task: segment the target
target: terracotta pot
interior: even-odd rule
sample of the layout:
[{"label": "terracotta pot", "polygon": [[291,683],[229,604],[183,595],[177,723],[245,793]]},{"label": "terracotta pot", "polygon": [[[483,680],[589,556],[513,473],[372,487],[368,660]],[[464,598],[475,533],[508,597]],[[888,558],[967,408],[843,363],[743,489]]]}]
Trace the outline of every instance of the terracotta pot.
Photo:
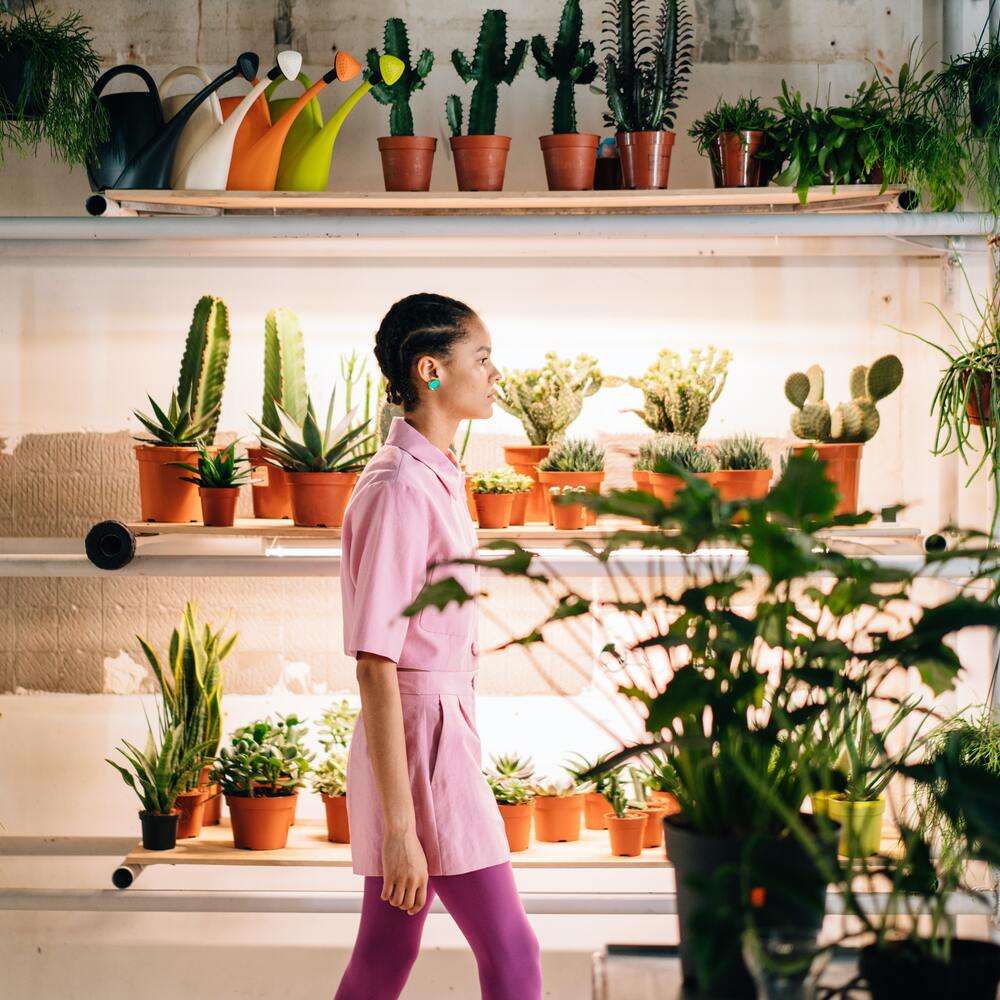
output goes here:
[{"label": "terracotta pot", "polygon": [[495,494],[473,493],[477,514],[478,523],[480,528],[507,528],[510,524],[510,516],[514,498],[514,494]]},{"label": "terracotta pot", "polygon": [[204,808],[208,793],[207,786],[200,785],[196,789],[178,794],[173,807],[180,813],[176,835],[177,839],[184,839],[198,837],[201,832],[204,816]]},{"label": "terracotta pot", "polygon": [[438,139],[428,136],[384,136],[377,139],[380,153],[386,191],[429,191],[433,162]]},{"label": "terracotta pot", "polygon": [[569,842],[579,840],[581,831],[581,820],[583,812],[585,795],[580,794],[561,796],[540,796],[535,799],[535,839],[541,842]]},{"label": "terracotta pot", "polygon": [[[164,464],[170,462],[180,462],[197,467],[200,453],[197,449],[136,444],[134,449],[138,463],[141,507],[141,520],[165,523],[198,522],[202,518],[197,485],[184,481],[181,477],[192,475],[188,470]],[[209,447],[208,452],[214,455],[219,449]]]},{"label": "terracotta pot", "polygon": [[222,796],[218,785],[213,783],[205,786],[207,796],[204,807],[203,818],[203,826],[219,825],[221,818]]},{"label": "terracotta pot", "polygon": [[504,176],[511,138],[507,136],[489,135],[452,136],[449,141],[454,158],[457,182],[459,191],[499,191],[503,189]]},{"label": "terracotta pot", "polygon": [[638,131],[621,133],[616,136],[622,168],[623,186],[629,189],[665,189],[668,185],[668,181],[672,148],[676,134],[669,131]]},{"label": "terracotta pot", "polygon": [[538,481],[537,465],[551,452],[551,445],[518,445],[516,446],[504,446],[505,462],[517,472],[531,477],[536,483],[535,488],[527,497],[524,523],[548,521],[548,509],[544,492]]},{"label": "terracotta pot", "polygon": [[645,812],[638,810],[628,810],[625,817],[618,817],[613,811],[605,813],[604,818],[606,822],[610,837],[611,853],[615,856],[641,856],[642,846],[647,818]]},{"label": "terracotta pot", "polygon": [[[599,493],[605,477],[605,472],[555,472],[539,471],[538,476],[544,492],[548,521],[553,525],[553,506],[547,489],[552,486],[581,485],[587,487],[589,492]],[[596,513],[585,508],[586,524],[591,525],[596,524]]]},{"label": "terracotta pot", "polygon": [[607,829],[605,817],[609,804],[606,798],[600,794],[592,792],[584,795],[584,828],[590,830],[602,830]]},{"label": "terracotta pot", "polygon": [[226,802],[230,812],[233,832],[234,846],[239,849],[256,850],[273,850],[285,847],[298,796],[297,792],[287,796],[243,796],[225,795]]},{"label": "terracotta pot", "polygon": [[[993,390],[992,378],[988,375],[976,372],[973,386],[969,391],[965,409],[971,424],[992,426],[990,402]],[[963,393],[970,378],[970,374],[966,373],[963,378]]]},{"label": "terracotta pot", "polygon": [[329,796],[323,793],[321,797],[325,807],[328,836],[329,842],[350,844],[350,837],[346,795],[336,796]]},{"label": "terracotta pot", "polygon": [[841,498],[834,511],[835,514],[856,514],[858,503],[858,485],[863,443],[832,444],[814,443],[813,444],[793,447],[794,454],[801,454],[809,447],[814,448],[819,458],[827,463],[826,470],[827,478],[836,486]]},{"label": "terracotta pot", "polygon": [[466,493],[467,503],[470,514],[470,519],[474,522],[478,523],[478,512],[475,501],[475,497],[472,491],[471,486],[467,481],[466,484]]},{"label": "terracotta pot", "polygon": [[651,493],[652,487],[650,480],[650,474],[648,470],[644,470],[632,469],[632,476],[636,489]]},{"label": "terracotta pot", "polygon": [[650,800],[654,802],[663,802],[671,805],[671,814],[676,813],[680,811],[680,806],[676,796],[672,793],[653,789],[650,793]]},{"label": "terracotta pot", "polygon": [[518,805],[498,805],[504,824],[510,851],[517,852],[526,850],[530,842],[531,821],[535,806],[535,799]]},{"label": "terracotta pot", "polygon": [[173,849],[176,845],[176,834],[179,817],[179,812],[175,810],[168,814],[161,814],[151,813],[144,810],[139,812],[142,832],[142,845],[145,850],[160,851]]},{"label": "terracotta pot", "polygon": [[552,511],[552,525],[557,530],[581,530],[586,526],[587,518],[587,509],[580,504],[570,504],[564,505],[554,504]]},{"label": "terracotta pot", "polygon": [[653,472],[648,472],[650,486],[654,495],[664,504],[670,505],[679,491],[685,486],[684,480],[677,476]]},{"label": "terracotta pot", "polygon": [[568,190],[593,190],[598,147],[600,135],[570,133],[541,136],[539,140],[543,156],[549,190],[555,191]]},{"label": "terracotta pot", "polygon": [[663,817],[677,811],[669,803],[665,802],[651,802],[647,804],[645,811],[647,819],[642,842],[642,848],[659,848],[663,842]]},{"label": "terracotta pot", "polygon": [[359,477],[359,473],[315,472],[286,472],[291,494],[293,521],[296,526],[342,527],[346,507],[354,487]]},{"label": "terracotta pot", "polygon": [[510,521],[510,525],[525,525],[527,504],[530,496],[530,492],[513,493]]},{"label": "terracotta pot", "polygon": [[218,487],[214,488],[198,487],[198,491],[201,504],[203,525],[208,526],[233,527],[235,520],[235,512],[239,494],[239,487]]},{"label": "terracotta pot", "polygon": [[728,502],[746,499],[759,499],[767,495],[774,470],[722,470],[709,474],[712,485],[719,491],[721,500]]},{"label": "terracotta pot", "polygon": [[290,491],[286,474],[284,470],[263,461],[264,449],[260,447],[247,447],[247,454],[252,466],[252,476],[251,480],[254,517],[271,519],[292,518],[292,513]]},{"label": "terracotta pot", "polygon": [[764,141],[764,132],[754,130],[746,130],[739,132],[728,132],[718,135],[712,142],[709,150],[714,182],[717,188],[740,188],[760,186],[762,162],[753,155],[762,149]]}]

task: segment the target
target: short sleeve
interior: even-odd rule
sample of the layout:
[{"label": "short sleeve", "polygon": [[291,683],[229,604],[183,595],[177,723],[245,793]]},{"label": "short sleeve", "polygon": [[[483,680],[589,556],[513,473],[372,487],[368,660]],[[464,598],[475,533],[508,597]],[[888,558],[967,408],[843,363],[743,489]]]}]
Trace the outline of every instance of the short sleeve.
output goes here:
[{"label": "short sleeve", "polygon": [[346,655],[356,657],[360,651],[374,653],[399,663],[410,620],[400,614],[422,590],[427,574],[429,537],[427,500],[421,493],[395,480],[368,484],[356,494],[346,513],[342,536],[342,565],[341,572],[344,648]]}]

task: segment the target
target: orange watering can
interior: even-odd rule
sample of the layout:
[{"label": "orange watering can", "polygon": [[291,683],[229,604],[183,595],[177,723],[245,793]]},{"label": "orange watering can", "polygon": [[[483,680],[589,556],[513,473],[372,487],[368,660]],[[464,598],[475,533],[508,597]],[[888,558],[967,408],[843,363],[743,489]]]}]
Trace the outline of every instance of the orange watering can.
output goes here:
[{"label": "orange watering can", "polygon": [[[296,145],[300,150],[316,132],[321,131],[322,121],[320,116],[319,129],[315,128],[314,122],[318,107],[317,94],[336,79],[344,81],[354,78],[361,72],[360,63],[346,52],[338,52],[334,67],[296,99],[288,101],[271,127],[248,148],[245,143],[241,150],[234,149],[227,185],[228,190],[270,191],[274,189],[284,148],[288,143],[292,131],[300,117],[306,125],[299,132],[304,133]],[[272,89],[281,81],[275,81],[268,89]],[[309,108],[309,115],[303,114]]]}]

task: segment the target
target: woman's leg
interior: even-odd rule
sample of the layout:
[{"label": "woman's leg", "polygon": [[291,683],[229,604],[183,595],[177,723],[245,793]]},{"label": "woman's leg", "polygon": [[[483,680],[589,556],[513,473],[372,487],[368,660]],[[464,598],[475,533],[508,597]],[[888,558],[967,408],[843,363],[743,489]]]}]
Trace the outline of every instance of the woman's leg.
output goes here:
[{"label": "woman's leg", "polygon": [[430,883],[466,937],[476,957],[483,1000],[541,1000],[541,978],[539,944],[526,916],[509,861],[499,865],[453,876],[431,876]]},{"label": "woman's leg", "polygon": [[359,930],[350,960],[333,1000],[396,1000],[400,995],[419,952],[423,926],[435,894],[432,886],[428,884],[425,906],[417,914],[411,915],[381,899],[383,880],[382,876],[366,876]]}]

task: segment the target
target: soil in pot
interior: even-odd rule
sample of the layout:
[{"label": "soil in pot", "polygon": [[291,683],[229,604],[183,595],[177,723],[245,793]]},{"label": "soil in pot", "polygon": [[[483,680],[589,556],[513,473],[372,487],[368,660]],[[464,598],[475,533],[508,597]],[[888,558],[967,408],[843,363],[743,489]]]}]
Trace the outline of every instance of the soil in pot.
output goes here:
[{"label": "soil in pot", "polygon": [[295,526],[326,527],[342,527],[345,510],[358,477],[359,473],[315,472],[286,472],[290,489],[293,519]]},{"label": "soil in pot", "polygon": [[532,800],[526,803],[511,805],[497,804],[502,817],[508,841],[510,852],[524,851],[528,848],[530,840],[531,823],[536,801]]},{"label": "soil in pot", "polygon": [[514,494],[493,494],[473,493],[477,514],[477,520],[480,528],[507,528],[510,524]]},{"label": "soil in pot", "polygon": [[826,800],[827,811],[831,820],[842,825],[838,850],[842,856],[867,857],[878,853],[880,848],[882,825],[886,801],[882,797],[869,801],[852,801],[842,794],[830,794]]},{"label": "soil in pot", "polygon": [[634,857],[641,855],[642,846],[647,818],[644,812],[637,810],[627,810],[625,817],[618,817],[613,811],[605,813],[604,817],[609,833],[611,854],[615,856],[623,856]]},{"label": "soil in pot", "polygon": [[429,191],[434,157],[437,143],[437,138],[426,136],[384,136],[377,139],[381,159],[386,192],[397,191]]},{"label": "soil in pot", "polygon": [[235,520],[235,513],[239,495],[239,487],[198,487],[202,513],[202,521],[205,526],[226,527],[233,527]]},{"label": "soil in pot", "polygon": [[827,462],[826,477],[837,487],[840,498],[833,514],[856,514],[858,503],[858,485],[863,443],[834,444],[830,443],[811,443],[813,444],[793,447],[794,454],[802,454],[809,447],[815,448],[818,458]]},{"label": "soil in pot", "polygon": [[710,147],[710,155],[715,185],[720,188],[738,187],[755,187],[760,185],[762,162],[754,156],[762,147],[764,140],[764,132],[755,130],[747,130],[740,132],[727,132],[716,136]]},{"label": "soil in pot", "polygon": [[[165,463],[178,462],[197,467],[200,453],[197,449],[136,444],[134,450],[138,462],[141,512],[141,520],[165,523],[177,523],[198,522],[201,518],[201,507],[197,486],[180,478],[190,476],[190,471]],[[219,450],[214,447],[207,449],[213,455]]]},{"label": "soil in pot", "polygon": [[569,842],[579,840],[581,833],[581,820],[584,803],[584,794],[561,796],[540,796],[535,799],[535,811],[534,815],[536,840],[544,842]]},{"label": "soil in pot", "polygon": [[263,461],[264,449],[259,447],[247,447],[247,454],[252,466],[252,475],[251,482],[254,517],[271,519],[292,518],[292,513],[290,492],[285,470]]},{"label": "soil in pot", "polygon": [[600,794],[592,792],[586,794],[584,798],[584,828],[590,830],[603,830],[607,829],[605,817],[610,805],[606,798]]},{"label": "soil in pot", "polygon": [[989,941],[953,939],[951,943],[951,961],[948,965],[933,960],[909,941],[887,943],[880,947],[870,945],[860,950],[859,969],[868,984],[873,1000],[896,1000],[900,998],[932,997],[936,1000],[995,1000],[1000,979],[1000,945]]},{"label": "soil in pot", "polygon": [[180,813],[176,810],[168,814],[154,814],[144,810],[139,812],[142,832],[142,843],[145,850],[160,851],[173,849],[176,845],[177,829]]},{"label": "soil in pot", "polygon": [[668,184],[672,147],[675,139],[675,133],[668,131],[636,131],[616,134],[621,165],[623,186],[628,189],[665,189]]},{"label": "soil in pot", "polygon": [[552,512],[552,525],[557,530],[582,530],[586,525],[586,508],[579,504],[554,504]]},{"label": "soil in pot", "polygon": [[[600,493],[605,476],[605,472],[562,472],[538,471],[538,477],[542,487],[546,505],[546,515],[549,523],[553,524],[553,506],[548,490],[550,486],[572,486],[583,485],[589,492]],[[596,512],[585,509],[586,525],[592,525],[596,523]]]},{"label": "soil in pot", "polygon": [[225,795],[226,803],[230,811],[235,848],[249,850],[272,850],[285,848],[297,801],[297,793],[283,796],[245,796]]},{"label": "soil in pot", "polygon": [[458,190],[463,191],[501,191],[503,186],[506,164],[511,141],[510,137],[494,135],[470,135],[466,136],[452,136],[449,141],[454,158]]},{"label": "soil in pot", "polygon": [[208,795],[207,786],[199,786],[198,788],[179,794],[174,805],[175,810],[179,811],[179,816],[176,835],[177,839],[195,838],[200,835],[203,823],[205,803]]},{"label": "soil in pot", "polygon": [[549,190],[555,191],[570,190],[593,190],[598,148],[600,137],[595,134],[566,133],[546,135],[539,138]]},{"label": "soil in pot", "polygon": [[551,445],[520,445],[516,446],[504,446],[505,462],[520,474],[529,476],[537,483],[534,489],[527,497],[524,523],[533,522],[546,522],[548,518],[548,510],[543,489],[539,483],[537,466],[551,451]]},{"label": "soil in pot", "polygon": [[322,798],[325,808],[328,836],[329,842],[350,844],[350,838],[347,805],[346,795],[338,796],[329,796],[323,793]]}]

